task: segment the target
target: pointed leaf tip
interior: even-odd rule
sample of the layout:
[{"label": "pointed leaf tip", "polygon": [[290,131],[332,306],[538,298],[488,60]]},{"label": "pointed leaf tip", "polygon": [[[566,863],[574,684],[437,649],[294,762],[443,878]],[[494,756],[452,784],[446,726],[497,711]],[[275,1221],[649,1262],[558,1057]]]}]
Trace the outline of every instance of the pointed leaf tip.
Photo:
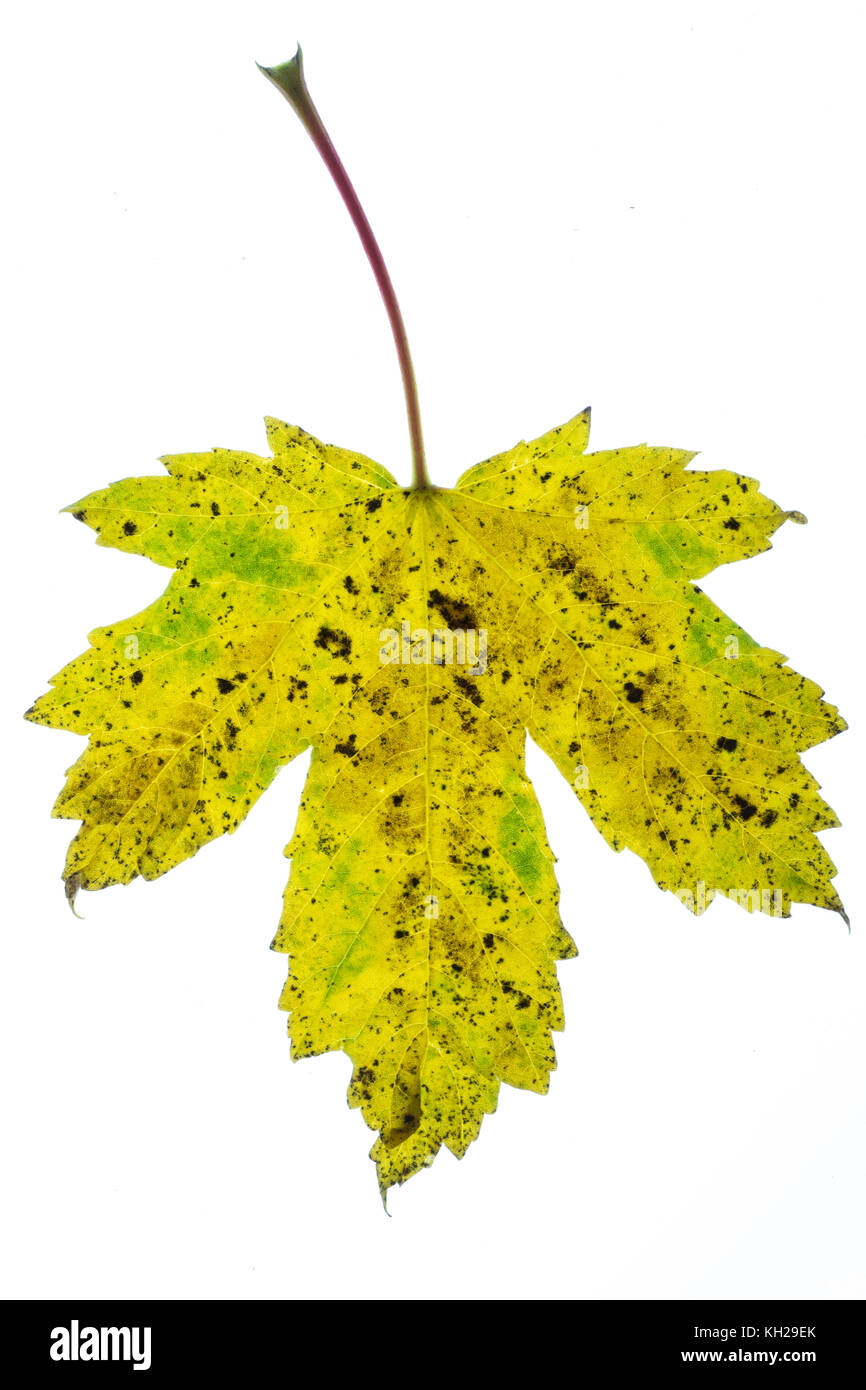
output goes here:
[{"label": "pointed leaf tip", "polygon": [[77,894],[81,886],[81,876],[77,873],[73,873],[64,882],[65,894],[71,910],[74,916],[80,920],[84,920],[82,916],[77,911],[75,905]]}]

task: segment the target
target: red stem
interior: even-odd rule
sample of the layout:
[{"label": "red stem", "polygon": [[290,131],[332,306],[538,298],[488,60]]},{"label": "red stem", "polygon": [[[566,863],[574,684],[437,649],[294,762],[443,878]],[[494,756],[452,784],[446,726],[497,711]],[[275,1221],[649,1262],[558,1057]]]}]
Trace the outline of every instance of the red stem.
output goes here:
[{"label": "red stem", "polygon": [[414,488],[423,489],[431,486],[426,466],[417,387],[405,327],[391,279],[372,229],[352,184],[308,91],[304,77],[301,50],[299,46],[296,55],[288,62],[273,68],[258,67],[287,99],[307,131],[329,171],[346,205],[374,273],[390,322],[398,356],[404,389],[412,452]]}]

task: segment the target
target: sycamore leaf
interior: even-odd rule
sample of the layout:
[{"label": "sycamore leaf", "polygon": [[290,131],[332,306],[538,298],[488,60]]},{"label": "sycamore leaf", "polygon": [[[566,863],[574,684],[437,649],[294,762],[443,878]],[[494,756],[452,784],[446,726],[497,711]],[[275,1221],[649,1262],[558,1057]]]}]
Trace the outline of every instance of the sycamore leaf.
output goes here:
[{"label": "sycamore leaf", "polygon": [[108,544],[174,569],[164,596],[140,614],[91,633],[89,650],[63,670],[28,715],[36,722],[90,734],[89,747],[71,770],[54,814],[82,820],[63,875],[71,892],[158,876],[238,824],[281,767],[312,744],[312,759],[290,854],[291,873],[274,947],[291,958],[284,995],[294,1058],[343,1048],[354,1065],[349,1097],[379,1136],[372,1151],[383,1192],[430,1163],[443,1143],[460,1157],[496,1104],[499,1082],[544,1092],[555,1061],[550,1032],[563,1026],[555,962],[576,952],[559,919],[557,886],[540,810],[523,765],[527,731],[555,762],[610,845],[640,854],[658,884],[699,914],[717,891],[735,897],[745,909],[788,915],[793,901],[844,911],[830,881],[835,870],[814,832],[838,824],[797,754],[845,727],[819,689],[725,616],[693,582],[719,565],[763,551],[786,514],[737,473],[688,469],[689,452],[643,446],[587,454],[589,410],[562,427],[472,468],[453,489],[403,489],[377,464],[272,419],[267,422],[271,459],[223,450],[163,459],[169,475],[121,481],[69,508]]}]

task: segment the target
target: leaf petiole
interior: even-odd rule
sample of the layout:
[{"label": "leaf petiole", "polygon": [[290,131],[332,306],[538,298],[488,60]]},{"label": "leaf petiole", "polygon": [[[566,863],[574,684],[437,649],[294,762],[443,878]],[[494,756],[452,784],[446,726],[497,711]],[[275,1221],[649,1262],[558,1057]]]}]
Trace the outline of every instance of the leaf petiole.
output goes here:
[{"label": "leaf petiole", "polygon": [[352,184],[309,93],[304,77],[301,49],[299,45],[296,54],[286,63],[270,68],[257,64],[260,70],[286,98],[306,129],[330,173],[346,205],[372,268],[389,318],[397,351],[404,388],[413,460],[413,489],[425,489],[431,486],[426,466],[417,389],[405,326],[390,276],[372,229]]}]

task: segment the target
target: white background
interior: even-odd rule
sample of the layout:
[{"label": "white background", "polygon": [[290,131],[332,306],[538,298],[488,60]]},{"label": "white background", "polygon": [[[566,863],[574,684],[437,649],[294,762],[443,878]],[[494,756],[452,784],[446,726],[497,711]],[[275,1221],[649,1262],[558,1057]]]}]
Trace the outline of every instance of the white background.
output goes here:
[{"label": "white background", "polygon": [[[5,359],[5,729],[2,915],[2,1291],[6,1296],[448,1298],[862,1297],[864,1117],[863,706],[863,394],[862,9],[857,3],[441,3],[87,3],[16,6],[3,40]],[[546,758],[530,754],[562,885],[562,912],[582,955],[560,969],[568,1020],[547,1098],[503,1089],[499,1109],[461,1164],[446,1153],[381,1207],[367,1151],[373,1137],[344,1100],[351,1064],[340,1054],[292,1065],[278,998],[287,962],[270,952],[305,759],[283,773],[238,831],[158,881],[81,897],[82,923],[68,913],[59,876],[73,826],[48,814],[80,739],[24,724],[21,713],[94,628],[149,604],[167,577],[146,560],[103,549],[59,507],[118,477],[159,470],[159,454],[222,445],[266,452],[262,415],[275,414],[409,475],[400,383],[384,313],[347,216],[301,126],[253,64],[285,61],[301,39],[312,92],[362,196],[391,268],[413,344],[432,476],[439,482],[592,404],[594,448],[648,441],[699,449],[703,466],[737,467],[811,525],[783,528],[770,552],[710,576],[705,589],[752,633],[822,684],[854,729],[805,756],[844,825],[824,835],[853,924],[806,906],[779,922],[719,902],[697,921],[654,886],[642,861],[610,852]]]}]

